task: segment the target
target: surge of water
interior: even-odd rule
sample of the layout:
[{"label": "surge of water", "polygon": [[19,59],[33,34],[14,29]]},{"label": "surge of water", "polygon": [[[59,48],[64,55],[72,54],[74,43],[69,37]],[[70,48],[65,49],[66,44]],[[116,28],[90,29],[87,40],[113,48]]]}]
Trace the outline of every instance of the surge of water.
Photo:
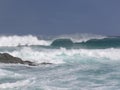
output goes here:
[{"label": "surge of water", "polygon": [[38,63],[46,62],[51,63],[57,64],[61,63],[65,63],[70,61],[70,62],[72,61],[73,62],[77,60],[79,61],[80,60],[95,59],[95,60],[97,59],[102,60],[100,59],[111,60],[120,60],[120,54],[119,56],[120,50],[120,49],[108,48],[110,49],[67,49],[63,48],[57,49],[46,49],[38,50],[28,47],[23,47],[23,48],[17,50],[11,51],[6,51],[8,50],[3,51],[6,52],[14,56],[22,58],[24,60],[28,60]]}]

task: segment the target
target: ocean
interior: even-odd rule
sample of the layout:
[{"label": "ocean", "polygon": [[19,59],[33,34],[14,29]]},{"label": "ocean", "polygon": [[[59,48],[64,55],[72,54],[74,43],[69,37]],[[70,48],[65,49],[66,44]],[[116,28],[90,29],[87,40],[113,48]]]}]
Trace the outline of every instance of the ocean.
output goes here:
[{"label": "ocean", "polygon": [[[18,64],[8,64],[0,63],[0,90],[120,90],[120,37],[118,36],[106,36],[90,34],[76,34],[72,35],[49,36],[45,37],[46,36],[25,35],[21,36],[17,35],[1,35],[0,38],[0,53],[7,53],[13,56],[21,58],[22,60],[26,60],[34,62],[39,65],[35,66],[33,66]],[[42,63],[52,63],[50,64],[45,64],[47,65],[40,64]]]}]

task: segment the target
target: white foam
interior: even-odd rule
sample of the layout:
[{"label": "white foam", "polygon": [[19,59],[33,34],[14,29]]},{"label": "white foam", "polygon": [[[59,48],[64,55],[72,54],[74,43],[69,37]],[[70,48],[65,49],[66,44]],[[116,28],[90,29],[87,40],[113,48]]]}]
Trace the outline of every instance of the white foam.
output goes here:
[{"label": "white foam", "polygon": [[0,84],[0,89],[5,89],[10,88],[8,89],[13,88],[25,87],[33,83],[33,82],[30,81],[32,80],[23,80],[19,81],[11,83],[6,83]]},{"label": "white foam", "polygon": [[99,59],[100,58],[104,58],[112,60],[120,60],[120,54],[119,56],[120,50],[120,49],[108,48],[110,49],[73,49],[69,50],[63,49],[62,52],[63,53],[67,56],[70,57],[72,57],[76,55],[77,56],[91,58],[95,58]]},{"label": "white foam", "polygon": [[6,73],[7,71],[0,69],[0,76],[4,76],[8,73]]},{"label": "white foam", "polygon": [[25,45],[49,45],[49,42],[44,40],[39,40],[36,36],[30,35],[22,36],[15,35],[11,36],[0,36],[0,46],[12,46]]},{"label": "white foam", "polygon": [[63,48],[59,49],[47,49],[39,50],[35,50],[29,47],[26,47],[22,48],[20,51],[6,52],[9,53],[14,56],[22,58],[24,60],[28,60],[38,63],[46,62],[58,64],[61,63],[65,63],[67,59],[68,60],[74,60],[79,59],[77,60],[90,59],[94,58],[99,59],[115,60],[120,60],[120,54],[119,56],[120,50],[120,49],[115,49],[111,48],[107,49],[67,49]]},{"label": "white foam", "polygon": [[38,63],[46,62],[58,64],[59,63],[63,63],[63,61],[58,57],[57,59],[57,52],[59,52],[55,50],[55,51],[51,49],[49,50],[51,51],[46,50],[38,51],[32,49],[28,47],[25,47],[19,51],[7,52],[8,53],[9,53],[14,56],[22,58],[23,60],[27,60],[32,61]]},{"label": "white foam", "polygon": [[21,77],[23,75],[20,75],[20,74],[9,71],[1,69],[0,70],[0,78],[5,77],[9,77],[7,76],[12,77]]}]

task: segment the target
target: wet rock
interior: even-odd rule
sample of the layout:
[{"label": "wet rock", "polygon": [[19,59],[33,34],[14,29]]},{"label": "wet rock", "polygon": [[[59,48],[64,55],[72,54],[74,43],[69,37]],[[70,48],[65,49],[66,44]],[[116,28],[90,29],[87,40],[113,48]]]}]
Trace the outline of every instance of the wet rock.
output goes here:
[{"label": "wet rock", "polygon": [[23,61],[24,63],[22,64],[26,64],[32,66],[36,66],[38,65],[34,63],[29,61]]},{"label": "wet rock", "polygon": [[43,62],[39,64],[44,65],[53,64],[48,62],[47,62]]},{"label": "wet rock", "polygon": [[21,59],[17,57],[13,57],[13,56],[7,53],[0,53],[0,62],[3,63],[10,63],[17,64],[17,63],[21,64],[25,64],[33,66],[34,66],[36,65],[32,62],[28,61],[24,61]]}]

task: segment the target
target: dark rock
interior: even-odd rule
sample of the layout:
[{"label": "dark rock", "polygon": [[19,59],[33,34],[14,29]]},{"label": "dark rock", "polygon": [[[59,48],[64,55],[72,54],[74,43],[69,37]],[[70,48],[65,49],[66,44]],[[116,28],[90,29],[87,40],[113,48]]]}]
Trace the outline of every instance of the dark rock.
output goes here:
[{"label": "dark rock", "polygon": [[0,62],[3,63],[12,63],[16,64],[17,63],[21,64],[25,64],[33,66],[34,66],[36,65],[32,62],[28,61],[24,61],[21,59],[17,57],[14,57],[7,53],[0,53]]},{"label": "dark rock", "polygon": [[[13,57],[13,56],[7,53],[0,53],[0,63],[5,63],[9,64],[10,63],[15,64],[19,63],[20,64],[24,64],[32,66],[36,66],[37,64],[34,63],[30,61],[24,61],[21,59],[17,57]],[[53,64],[48,62],[44,62],[39,64],[38,65],[44,65]]]},{"label": "dark rock", "polygon": [[29,61],[23,61],[24,63],[22,64],[26,64],[31,66],[35,66],[38,65],[34,63]]},{"label": "dark rock", "polygon": [[39,64],[44,65],[53,64],[48,62],[47,62],[43,62]]},{"label": "dark rock", "polygon": [[20,58],[14,57],[10,55],[7,53],[2,53],[4,54],[0,54],[0,62],[5,63],[19,63],[23,64],[23,62]]}]

